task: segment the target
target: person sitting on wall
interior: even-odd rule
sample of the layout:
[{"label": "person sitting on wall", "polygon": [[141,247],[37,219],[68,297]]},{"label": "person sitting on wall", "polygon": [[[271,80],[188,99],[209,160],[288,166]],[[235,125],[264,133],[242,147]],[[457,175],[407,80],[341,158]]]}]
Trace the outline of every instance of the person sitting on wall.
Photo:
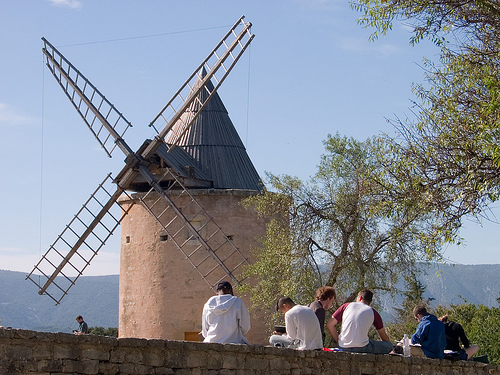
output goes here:
[{"label": "person sitting on wall", "polygon": [[441,359],[445,357],[445,353],[444,352],[446,345],[445,327],[443,323],[439,321],[435,315],[429,314],[424,306],[416,306],[413,311],[413,315],[419,322],[415,333],[411,339],[411,345],[419,344],[424,354],[429,358],[436,358]]},{"label": "person sitting on wall", "polygon": [[77,335],[81,335],[88,334],[88,326],[86,322],[84,321],[82,316],[80,315],[76,317],[76,320],[79,324],[79,326],[77,330],[73,330],[73,333]]},{"label": "person sitting on wall", "polygon": [[[445,326],[446,347],[445,350],[450,350],[458,353],[458,359],[463,360],[467,360],[471,358],[478,350],[478,345],[471,345],[468,339],[462,326],[458,323],[450,320],[448,315],[444,315],[439,318],[438,317],[439,321],[443,322]],[[459,340],[463,343],[463,349],[460,345]]]},{"label": "person sitting on wall", "polygon": [[296,304],[288,297],[282,297],[277,301],[276,310],[284,314],[285,318],[286,334],[283,335],[275,331],[269,341],[271,345],[278,347],[284,347],[302,350],[319,350],[323,348],[323,341],[319,324],[316,315],[309,307]]},{"label": "person sitting on wall", "polygon": [[[327,327],[335,341],[337,341],[339,348],[345,351],[361,353],[384,354],[390,353],[393,349],[393,345],[388,336],[385,330],[382,319],[378,312],[370,306],[374,294],[369,289],[364,289],[359,292],[357,296],[356,302],[345,303],[337,309],[327,323]],[[369,329],[373,325],[383,341],[370,340],[368,336]],[[342,323],[341,334],[338,333],[335,327],[338,323]]]},{"label": "person sitting on wall", "polygon": [[226,281],[222,281],[217,284],[216,291],[216,295],[210,298],[204,305],[202,316],[202,334],[204,338],[203,342],[216,343],[250,344],[244,335],[251,329],[250,316],[247,308],[241,299],[233,295],[233,290],[231,284]]},{"label": "person sitting on wall", "polygon": [[326,310],[331,308],[336,297],[336,293],[334,288],[330,286],[323,286],[316,291],[316,300],[308,305],[309,309],[310,307],[316,315],[318,319],[323,339],[323,343],[325,339],[325,334],[324,330]]}]

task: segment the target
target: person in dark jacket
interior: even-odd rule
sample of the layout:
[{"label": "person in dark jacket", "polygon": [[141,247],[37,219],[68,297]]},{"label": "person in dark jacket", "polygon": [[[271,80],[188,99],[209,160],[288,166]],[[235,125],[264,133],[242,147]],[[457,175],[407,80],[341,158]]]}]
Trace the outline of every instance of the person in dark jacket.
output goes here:
[{"label": "person in dark jacket", "polygon": [[79,324],[79,326],[78,330],[73,330],[73,333],[78,335],[82,335],[90,333],[89,332],[87,323],[86,323],[81,315],[76,316],[76,320]]},{"label": "person in dark jacket", "polygon": [[[449,320],[448,314],[443,316],[438,319],[445,324],[445,333],[447,345],[446,346],[446,350],[451,350],[459,353],[459,360],[467,360],[471,358],[478,350],[478,345],[471,345],[467,337],[463,328],[459,323]],[[463,345],[463,348],[460,346],[459,339]]]},{"label": "person in dark jacket", "polygon": [[429,314],[424,306],[416,306],[413,311],[414,316],[419,322],[415,333],[411,339],[411,344],[420,344],[422,350],[425,355],[430,358],[436,358],[441,359],[445,357],[444,351],[446,346],[445,327],[443,323],[438,320],[436,316]]}]

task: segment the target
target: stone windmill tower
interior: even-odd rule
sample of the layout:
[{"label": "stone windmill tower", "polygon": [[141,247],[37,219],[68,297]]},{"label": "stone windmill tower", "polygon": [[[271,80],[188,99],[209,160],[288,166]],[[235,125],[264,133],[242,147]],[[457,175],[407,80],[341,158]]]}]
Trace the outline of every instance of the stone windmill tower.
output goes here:
[{"label": "stone windmill tower", "polygon": [[[164,338],[180,340],[198,336],[201,329],[201,315],[204,302],[214,294],[211,286],[215,280],[228,279],[227,274],[215,265],[199,242],[176,217],[174,212],[165,213],[161,225],[147,211],[144,205],[136,204],[129,210],[129,204],[144,200],[150,208],[158,198],[158,194],[136,193],[120,199],[121,206],[129,212],[122,222],[122,247],[120,269],[120,336],[129,337]],[[182,186],[176,184],[168,189],[169,194],[193,226],[203,232],[214,231],[210,226],[212,220],[223,229],[225,238],[221,241],[229,240],[233,246],[227,246],[222,257],[228,267],[237,269],[249,259],[251,246],[257,246],[256,237],[265,235],[265,220],[241,205],[241,200],[260,191],[262,187],[259,176],[252,163],[220,97],[215,94],[188,130],[179,140],[178,146],[192,158],[177,162],[187,174]],[[253,342],[261,342],[265,336],[263,323],[257,319],[252,319],[252,329],[247,337]],[[184,116],[188,117],[199,110],[198,100]],[[168,207],[159,200],[159,207],[155,207],[155,212],[163,211]],[[183,252],[177,251],[181,242]],[[167,222],[171,226],[165,228]]]},{"label": "stone windmill tower", "polygon": [[[45,39],[43,51],[48,67],[86,124],[109,156],[118,148],[125,154],[125,166],[116,177],[107,176],[56,240],[27,277],[39,287],[39,293],[48,295],[58,304],[118,226],[123,223],[120,274],[120,337],[186,339],[201,328],[201,308],[219,280],[226,279],[237,285],[241,282],[243,267],[250,262],[250,247],[256,243],[255,237],[265,234],[265,221],[239,205],[242,199],[261,190],[259,178],[216,91],[255,36],[249,32],[251,25],[241,17],[149,125],[158,132],[153,139],[147,141],[134,153],[122,137],[131,124],[62,54]],[[253,335],[263,341],[263,323],[254,321]]]}]

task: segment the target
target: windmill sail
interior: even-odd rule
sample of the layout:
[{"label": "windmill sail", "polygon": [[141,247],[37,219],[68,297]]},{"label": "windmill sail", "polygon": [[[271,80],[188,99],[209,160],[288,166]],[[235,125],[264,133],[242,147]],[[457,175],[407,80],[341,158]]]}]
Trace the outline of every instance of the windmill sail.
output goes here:
[{"label": "windmill sail", "polygon": [[49,69],[73,105],[106,153],[110,157],[117,145],[121,148],[124,153],[128,154],[132,152],[124,143],[122,138],[127,130],[132,125],[100,92],[79,70],[75,67],[51,44],[44,38],[42,38],[44,45],[43,52],[46,57],[46,64]]},{"label": "windmill sail", "polygon": [[[156,191],[180,221],[182,225],[201,245],[198,249],[204,249],[208,262],[195,260],[201,252],[196,250],[196,255],[184,253],[182,244],[177,246],[212,288],[215,284],[211,276],[218,274],[214,269],[223,269],[223,274],[238,282],[235,272],[246,260],[209,216],[203,212],[207,224],[198,229],[184,216],[173,200],[168,197],[162,185],[150,168],[156,153],[160,147],[171,149],[190,126],[215,93],[250,43],[254,36],[250,31],[251,23],[245,23],[242,16],[150,124],[154,128],[163,120],[166,124],[154,139],[146,142],[134,153],[121,137],[131,125],[115,107],[61,54],[46,39],[43,51],[47,59],[47,65],[65,93],[101,145],[110,157],[114,147],[109,147],[111,142],[122,150],[126,156],[125,166],[114,181],[118,187],[112,195],[104,186],[103,182],[42,258],[27,277],[39,287],[39,294],[49,294],[58,304],[120,223],[127,211],[122,211],[118,218],[108,212],[116,203],[120,195],[133,186],[137,178],[148,183],[152,191]],[[146,207],[167,231],[163,214],[156,212],[156,205],[150,206],[144,201]],[[180,190],[189,195],[186,188],[175,174],[169,173],[169,184],[180,186]],[[179,132],[169,138],[175,138],[166,145],[164,139],[174,126]],[[106,202],[95,197],[101,191],[106,192],[109,198]],[[101,206],[99,210],[89,209],[88,204],[95,201]],[[188,110],[194,102],[198,108],[198,113]],[[84,221],[81,216],[90,213],[91,222]],[[112,222],[109,226],[101,221],[112,216]],[[191,195],[191,200],[198,206],[200,215],[203,211]],[[104,234],[96,233],[100,228],[105,228]],[[208,85],[211,79],[216,80],[216,85]],[[175,238],[171,226],[168,233]],[[82,231],[73,227],[82,225]],[[203,231],[209,233],[207,237],[202,235]]]},{"label": "windmill sail", "polygon": [[[46,294],[58,304],[77,280],[113,233],[127,213],[116,201],[123,192],[120,188],[112,193],[115,188],[111,182],[111,175],[108,175],[57,238],[27,277],[39,287],[39,294]],[[117,210],[112,210],[112,206],[118,206]]]},{"label": "windmill sail", "polygon": [[[172,129],[177,122],[181,122],[182,126],[177,126],[178,129],[182,129],[171,143],[175,145],[180,137],[187,131],[189,127],[196,118],[197,114],[193,113],[188,117],[181,117],[194,102],[198,102],[200,112],[210,100],[253,39],[254,35],[250,31],[251,23],[244,23],[244,16],[242,16],[203,61],[153,120],[150,124],[158,133],[158,138],[163,140]],[[159,124],[162,124],[162,119],[165,125],[161,131],[158,131]],[[211,86],[206,86],[209,81],[215,81],[215,85]],[[202,91],[206,91],[207,95],[198,95]],[[153,144],[151,148],[156,147]]]}]

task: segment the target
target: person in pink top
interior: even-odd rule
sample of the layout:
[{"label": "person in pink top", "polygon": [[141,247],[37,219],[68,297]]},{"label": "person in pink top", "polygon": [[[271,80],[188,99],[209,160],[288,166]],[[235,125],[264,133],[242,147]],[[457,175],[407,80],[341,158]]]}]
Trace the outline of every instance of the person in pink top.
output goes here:
[{"label": "person in pink top", "polygon": [[[344,351],[378,354],[387,354],[393,350],[393,346],[384,328],[382,320],[378,312],[370,306],[374,293],[367,289],[364,289],[357,294],[356,302],[346,303],[339,307],[334,313],[327,323],[327,328],[338,345]],[[369,329],[373,324],[382,341],[370,340],[368,336]],[[342,323],[341,333],[339,334],[335,327],[338,323]]]}]

